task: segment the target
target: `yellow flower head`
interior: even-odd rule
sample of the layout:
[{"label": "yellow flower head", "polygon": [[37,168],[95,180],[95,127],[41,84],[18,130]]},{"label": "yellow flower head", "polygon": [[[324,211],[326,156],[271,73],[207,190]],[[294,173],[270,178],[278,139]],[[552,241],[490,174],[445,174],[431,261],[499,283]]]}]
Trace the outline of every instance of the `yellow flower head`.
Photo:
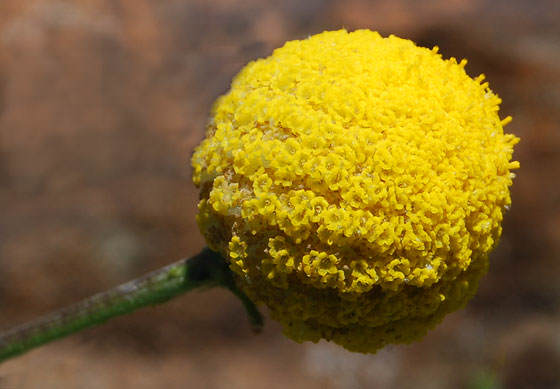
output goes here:
[{"label": "yellow flower head", "polygon": [[393,36],[386,38],[368,30],[349,32],[342,30],[318,34],[305,40],[288,42],[267,58],[249,63],[234,80],[230,91],[215,102],[205,141],[197,148],[192,159],[194,183],[201,188],[198,223],[210,247],[226,256],[241,288],[257,301],[266,304],[274,317],[282,323],[286,334],[297,341],[329,339],[355,351],[372,352],[389,343],[409,342],[421,336],[447,314],[463,305],[476,291],[478,280],[486,270],[488,254],[500,236],[503,213],[510,203],[509,187],[519,163],[510,161],[517,138],[502,131],[509,118],[498,118],[500,100],[483,81],[483,76],[472,79],[464,72],[466,61],[444,60],[436,49],[418,48],[413,42]]}]

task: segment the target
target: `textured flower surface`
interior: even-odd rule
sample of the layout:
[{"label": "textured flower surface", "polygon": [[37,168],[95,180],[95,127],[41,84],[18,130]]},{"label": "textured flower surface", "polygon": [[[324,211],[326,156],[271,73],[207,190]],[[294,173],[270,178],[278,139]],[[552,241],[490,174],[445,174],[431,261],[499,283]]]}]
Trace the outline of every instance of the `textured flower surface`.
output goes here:
[{"label": "textured flower surface", "polygon": [[227,258],[241,288],[257,301],[267,305],[288,336],[298,341],[328,339],[355,351],[372,352],[389,343],[409,342],[422,336],[448,313],[461,307],[476,291],[479,278],[486,272],[489,252],[500,237],[502,216],[510,203],[509,187],[519,162],[511,161],[516,137],[503,133],[503,127],[511,118],[500,119],[498,112],[500,101],[480,76],[472,80],[464,70],[466,61],[444,60],[437,49],[420,48],[410,41],[365,30],[350,32],[342,30],[318,34],[305,40],[288,42],[267,58],[249,63],[233,81],[230,91],[215,102],[205,139],[192,156],[193,180],[201,189],[198,223],[210,247]]}]

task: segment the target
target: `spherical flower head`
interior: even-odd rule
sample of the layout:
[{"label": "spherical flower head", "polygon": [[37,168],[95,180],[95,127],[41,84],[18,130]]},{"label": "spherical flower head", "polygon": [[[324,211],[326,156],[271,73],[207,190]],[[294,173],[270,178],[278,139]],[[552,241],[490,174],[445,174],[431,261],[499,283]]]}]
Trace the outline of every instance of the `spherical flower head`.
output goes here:
[{"label": "spherical flower head", "polygon": [[504,134],[503,127],[511,118],[500,119],[498,112],[500,100],[483,81],[483,75],[472,80],[463,69],[467,61],[445,60],[435,49],[418,48],[413,42],[393,36],[384,38],[374,31],[337,31],[320,33],[305,40],[288,42],[267,58],[251,62],[234,79],[230,91],[215,102],[205,139],[192,156],[193,182],[201,188],[198,223],[210,247],[226,257],[240,287],[256,301],[266,304],[287,335],[298,341],[328,339],[354,351],[372,352],[389,343],[409,342],[422,336],[448,313],[461,307],[474,295],[479,279],[486,271],[488,254],[499,239],[503,214],[510,204],[509,187],[519,162],[511,162],[516,136]]}]

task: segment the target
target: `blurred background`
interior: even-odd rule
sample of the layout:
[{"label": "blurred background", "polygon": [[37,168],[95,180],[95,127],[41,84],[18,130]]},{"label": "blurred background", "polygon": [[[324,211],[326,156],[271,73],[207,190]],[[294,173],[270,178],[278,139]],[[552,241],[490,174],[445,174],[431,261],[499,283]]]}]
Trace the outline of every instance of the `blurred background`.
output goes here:
[{"label": "blurred background", "polygon": [[248,61],[267,55],[286,40],[300,39],[324,30],[368,28],[409,38],[424,46],[438,45],[445,57],[468,58],[467,71],[472,77],[485,72],[493,90],[503,98],[502,115],[515,117],[506,130],[523,138],[514,157],[523,164],[512,189],[513,205],[505,221],[503,240],[491,258],[491,268],[476,297],[464,310],[450,315],[420,343],[386,348],[375,355],[355,355],[328,343],[299,345],[283,337],[277,324],[268,319],[263,334],[253,336],[239,301],[223,290],[194,292],[157,308],[148,308],[5,363],[0,368],[0,388],[286,388],[560,388],[560,14],[560,2],[521,0],[368,1],[364,0],[159,0],[0,0],[0,329],[5,329],[199,251],[205,245],[195,223],[197,193],[190,180],[189,157],[201,138],[212,101],[228,89],[230,80]]}]

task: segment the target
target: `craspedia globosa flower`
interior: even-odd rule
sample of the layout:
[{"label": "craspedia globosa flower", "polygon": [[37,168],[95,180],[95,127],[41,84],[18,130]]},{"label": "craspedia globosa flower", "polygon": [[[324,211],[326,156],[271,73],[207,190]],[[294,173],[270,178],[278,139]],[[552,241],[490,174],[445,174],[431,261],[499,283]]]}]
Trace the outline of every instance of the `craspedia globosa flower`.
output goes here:
[{"label": "craspedia globosa flower", "polygon": [[502,216],[510,203],[509,187],[519,162],[511,162],[516,136],[504,134],[503,127],[511,118],[500,119],[498,112],[500,100],[483,81],[483,76],[472,79],[464,72],[466,61],[446,60],[434,49],[420,48],[410,41],[365,30],[350,32],[344,30],[322,33],[301,41],[288,42],[269,57],[249,63],[233,81],[230,91],[215,102],[206,138],[193,154],[194,182],[201,189],[198,223],[210,247],[226,257],[240,287],[253,299],[268,306],[273,317],[282,323],[286,334],[297,341],[328,339],[354,351],[372,352],[389,343],[409,342],[418,338],[450,312],[464,305],[475,293],[479,279],[486,271],[489,253],[500,237]]}]

